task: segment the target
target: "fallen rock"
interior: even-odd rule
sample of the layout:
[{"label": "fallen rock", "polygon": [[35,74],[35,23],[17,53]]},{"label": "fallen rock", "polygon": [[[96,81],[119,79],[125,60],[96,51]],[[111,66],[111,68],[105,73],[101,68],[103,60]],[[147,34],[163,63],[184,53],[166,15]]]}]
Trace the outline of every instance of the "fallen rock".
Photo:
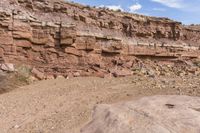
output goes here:
[{"label": "fallen rock", "polygon": [[52,80],[56,78],[52,75],[47,75],[46,78],[48,80]]},{"label": "fallen rock", "polygon": [[65,79],[65,77],[61,75],[59,75],[55,78],[58,79]]},{"label": "fallen rock", "polygon": [[5,64],[0,64],[0,69],[4,71],[13,72],[15,71],[14,65],[10,63],[3,63]]},{"label": "fallen rock", "polygon": [[34,76],[40,80],[43,80],[45,77],[44,73],[41,72],[35,68],[33,68],[31,72]]},{"label": "fallen rock", "polygon": [[100,105],[96,107],[94,113],[93,120],[82,129],[80,133],[200,133],[200,97],[178,96],[153,96],[151,97],[146,97],[141,99],[137,101],[133,101],[122,103],[110,105]]},{"label": "fallen rock", "polygon": [[76,72],[72,75],[75,77],[80,77],[81,76],[79,72]]},{"label": "fallen rock", "polygon": [[134,73],[130,70],[122,69],[123,70],[113,69],[109,71],[113,74],[114,77],[121,77],[130,76]]}]

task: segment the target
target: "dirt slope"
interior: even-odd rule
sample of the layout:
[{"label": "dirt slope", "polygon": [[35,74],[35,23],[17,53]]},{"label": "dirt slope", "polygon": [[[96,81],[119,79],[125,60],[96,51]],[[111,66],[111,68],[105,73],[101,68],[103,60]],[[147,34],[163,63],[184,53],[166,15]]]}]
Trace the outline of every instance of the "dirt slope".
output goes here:
[{"label": "dirt slope", "polygon": [[165,77],[154,78],[134,76],[135,77],[117,78],[108,79],[94,78],[84,78],[62,79],[43,81],[27,86],[25,86],[7,93],[1,94],[0,97],[0,132],[3,133],[77,133],[81,127],[85,125],[87,121],[91,119],[92,110],[96,104],[105,103],[112,103],[135,99],[140,97],[149,95],[172,94],[191,95],[200,96],[200,77],[175,77],[163,78]]}]

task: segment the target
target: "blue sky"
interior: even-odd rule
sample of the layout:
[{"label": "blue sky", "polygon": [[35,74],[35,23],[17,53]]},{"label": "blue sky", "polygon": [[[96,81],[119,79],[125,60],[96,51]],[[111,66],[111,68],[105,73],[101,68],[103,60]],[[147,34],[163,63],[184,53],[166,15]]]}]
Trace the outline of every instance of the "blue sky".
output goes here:
[{"label": "blue sky", "polygon": [[167,17],[181,22],[185,24],[200,24],[200,0],[72,0],[72,1],[86,5],[97,6],[105,6],[114,10],[119,8],[124,11],[129,12],[138,13],[146,15],[163,17]]}]

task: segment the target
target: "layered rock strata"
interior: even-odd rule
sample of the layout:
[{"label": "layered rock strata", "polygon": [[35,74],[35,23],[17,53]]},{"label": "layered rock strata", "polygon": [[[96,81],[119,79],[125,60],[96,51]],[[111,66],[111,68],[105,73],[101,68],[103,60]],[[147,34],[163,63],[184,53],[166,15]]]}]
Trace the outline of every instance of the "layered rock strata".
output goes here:
[{"label": "layered rock strata", "polygon": [[123,75],[131,75],[132,73],[128,71],[136,62],[135,58],[152,58],[158,60],[168,60],[199,58],[200,53],[199,49],[200,43],[200,31],[198,28],[184,27],[181,23],[165,18],[148,17],[141,15],[118,12],[116,12],[101,8],[94,8],[77,4],[54,0],[0,0],[0,62],[13,63],[17,65],[25,64],[37,68],[38,70],[46,75],[81,76],[104,76],[109,73],[114,74],[118,69],[117,73]]}]

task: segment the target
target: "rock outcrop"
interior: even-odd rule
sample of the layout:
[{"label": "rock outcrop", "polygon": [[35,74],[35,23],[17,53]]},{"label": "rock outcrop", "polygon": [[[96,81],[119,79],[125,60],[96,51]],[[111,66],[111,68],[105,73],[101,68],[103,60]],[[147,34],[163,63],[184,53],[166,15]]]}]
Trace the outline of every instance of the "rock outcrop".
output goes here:
[{"label": "rock outcrop", "polygon": [[59,76],[57,75],[67,76],[71,75],[76,76],[99,76],[103,77],[108,74],[116,75],[122,71],[126,71],[129,76],[131,72],[128,72],[135,62],[135,58],[140,57],[140,58],[147,57],[164,60],[179,59],[198,58],[200,54],[199,45],[200,47],[200,30],[184,26],[180,23],[166,18],[149,17],[141,15],[110,11],[102,8],[94,8],[77,4],[64,2],[57,0],[0,0],[0,62],[12,63],[18,65],[24,64],[32,66],[38,69],[39,72],[43,73],[47,76]]},{"label": "rock outcrop", "polygon": [[154,96],[152,97],[146,97],[136,101],[129,102],[111,105],[100,105],[95,108],[93,119],[91,122],[82,129],[81,133],[189,133],[200,133],[200,97],[178,96]]}]

